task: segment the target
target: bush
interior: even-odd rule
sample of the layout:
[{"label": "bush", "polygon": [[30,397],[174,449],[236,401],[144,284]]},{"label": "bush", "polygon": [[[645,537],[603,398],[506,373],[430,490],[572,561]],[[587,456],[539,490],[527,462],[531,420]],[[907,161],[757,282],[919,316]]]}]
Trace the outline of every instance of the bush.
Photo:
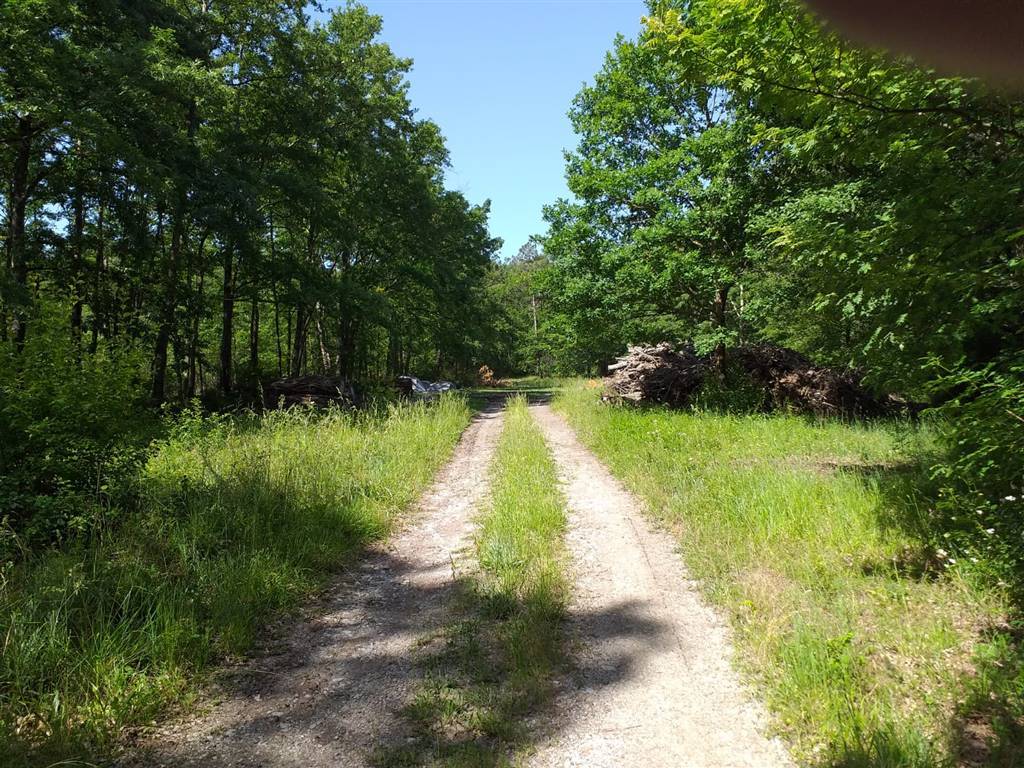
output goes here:
[{"label": "bush", "polygon": [[1024,363],[1022,359],[1004,367],[948,372],[937,382],[939,390],[959,393],[936,410],[945,418],[943,435],[947,454],[933,469],[933,476],[939,486],[933,514],[939,515],[946,534],[944,548],[961,556],[982,559],[998,564],[1000,578],[1015,582],[1018,590],[1024,590]]},{"label": "bush", "polygon": [[17,541],[28,548],[73,539],[92,533],[118,514],[119,496],[144,459],[144,448],[160,424],[139,404],[140,374],[144,369],[137,351],[101,343],[94,354],[79,353],[64,326],[55,322],[39,322],[21,354],[8,345],[0,353],[0,517],[8,534],[0,544],[0,560],[9,559]]}]

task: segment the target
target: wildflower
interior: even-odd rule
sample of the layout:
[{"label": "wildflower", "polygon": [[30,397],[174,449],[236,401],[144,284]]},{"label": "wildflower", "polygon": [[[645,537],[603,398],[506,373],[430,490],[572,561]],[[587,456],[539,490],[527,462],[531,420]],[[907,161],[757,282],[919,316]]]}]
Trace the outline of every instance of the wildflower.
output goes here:
[{"label": "wildflower", "polygon": [[1008,495],[1004,497],[1005,502],[1006,501],[1010,501],[1011,502],[1016,501],[1016,496],[1010,495]]},{"label": "wildflower", "polygon": [[991,535],[995,533],[995,529],[993,528],[989,528],[985,529],[985,534]]}]

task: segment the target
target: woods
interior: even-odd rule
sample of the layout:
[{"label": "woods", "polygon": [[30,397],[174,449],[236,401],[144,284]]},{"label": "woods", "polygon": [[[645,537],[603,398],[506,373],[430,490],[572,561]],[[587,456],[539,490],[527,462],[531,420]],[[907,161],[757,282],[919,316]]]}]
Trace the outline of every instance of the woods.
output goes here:
[{"label": "woods", "polygon": [[438,126],[415,117],[404,78],[410,64],[377,39],[381,20],[357,5],[312,23],[303,3],[51,3],[31,1],[4,4],[0,45],[9,53],[0,82],[2,104],[5,246],[4,329],[19,347],[53,333],[44,309],[65,313],[64,330],[89,354],[102,344],[143,350],[148,357],[151,402],[183,401],[216,387],[225,398],[267,376],[319,371],[351,376],[398,372],[413,361],[430,369],[468,367],[475,329],[472,301],[496,245],[486,231],[487,212],[443,187],[446,152]]},{"label": "woods", "polygon": [[[64,537],[71,517],[88,517],[99,486],[106,485],[116,447],[155,406],[181,407],[197,396],[213,407],[261,403],[264,389],[274,379],[314,374],[377,382],[412,369],[424,374],[464,375],[472,370],[484,332],[483,294],[491,257],[500,243],[487,232],[488,211],[445,187],[446,148],[438,126],[415,116],[406,78],[410,64],[378,39],[382,21],[357,4],[313,18],[303,2],[142,2],[18,0],[0,8],[0,167],[5,263],[0,280],[0,376],[4,517],[16,532]],[[53,455],[43,445],[80,453],[72,462]],[[53,496],[64,497],[68,510],[54,512]]]},{"label": "woods", "polygon": [[[333,764],[352,729],[367,765],[488,763],[538,754],[537,722],[570,754],[598,710],[624,716],[610,731],[652,726],[623,740],[657,759],[687,762],[675,729],[696,707],[664,708],[660,718],[585,703],[624,684],[638,703],[662,696],[639,678],[590,670],[594,684],[566,685],[569,656],[626,642],[610,667],[625,672],[658,657],[669,698],[697,695],[675,670],[697,656],[658,637],[703,638],[726,618],[736,634],[736,673],[765,697],[776,730],[800,764],[916,768],[1017,764],[1024,728],[1024,89],[939,70],[847,40],[797,0],[649,0],[638,36],[616,36],[600,67],[566,107],[575,138],[563,155],[567,194],[524,183],[545,227],[504,253],[486,200],[504,181],[456,175],[443,131],[412,100],[413,61],[390,47],[384,19],[354,1],[327,8],[304,0],[7,0],[0,5],[0,653],[0,763],[29,766],[118,757],[136,736],[200,693],[212,668],[250,653],[272,621],[290,622],[331,659],[315,695],[285,664],[280,690],[325,707],[303,724],[304,748]],[[513,93],[495,81],[483,96],[451,76],[441,89],[467,114],[510,103]],[[290,611],[330,589],[349,617],[311,631]],[[628,601],[589,618],[578,583],[605,599],[623,584],[624,562],[643,567]],[[259,705],[267,744],[295,741],[271,696]],[[366,549],[423,509],[397,550],[364,560]],[[401,739],[377,744],[371,708],[386,700]],[[480,30],[421,30],[434,46],[449,50]],[[245,762],[255,740],[238,728],[223,760]],[[489,133],[452,130],[460,148],[490,141]],[[228,709],[244,722],[251,703],[246,688]],[[729,639],[700,668],[723,671]],[[351,727],[336,703],[346,698],[364,720]],[[608,557],[572,548],[589,535]],[[643,547],[651,536],[665,550],[654,564]],[[635,621],[652,604],[665,626]],[[707,718],[726,720],[709,694]],[[358,589],[339,572],[361,572]]]},{"label": "woods", "polygon": [[184,401],[215,386],[226,397],[266,374],[298,376],[308,370],[363,376],[429,360],[431,368],[466,366],[474,329],[471,297],[496,246],[486,233],[486,212],[443,187],[445,148],[437,126],[415,117],[404,78],[410,65],[377,39],[381,19],[355,5],[313,25],[302,2],[144,4],[19,2],[4,4],[0,45],[14,53],[2,71],[3,127],[7,272],[4,328],[18,347],[51,333],[40,316],[43,306],[61,306],[68,334],[92,353],[100,343],[143,350],[150,359],[151,399]]}]

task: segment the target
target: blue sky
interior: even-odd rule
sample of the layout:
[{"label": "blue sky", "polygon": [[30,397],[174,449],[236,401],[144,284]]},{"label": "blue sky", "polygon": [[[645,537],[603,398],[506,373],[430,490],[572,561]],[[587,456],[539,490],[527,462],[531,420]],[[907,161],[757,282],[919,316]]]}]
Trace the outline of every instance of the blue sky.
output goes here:
[{"label": "blue sky", "polygon": [[472,203],[491,199],[491,233],[504,239],[503,256],[512,256],[531,235],[543,232],[542,206],[566,194],[562,150],[576,145],[566,112],[574,95],[599,69],[618,32],[635,38],[646,8],[640,0],[362,0],[371,11],[383,17],[383,38],[399,56],[412,58],[411,99],[421,115],[441,125],[452,158],[447,185],[464,193]]}]

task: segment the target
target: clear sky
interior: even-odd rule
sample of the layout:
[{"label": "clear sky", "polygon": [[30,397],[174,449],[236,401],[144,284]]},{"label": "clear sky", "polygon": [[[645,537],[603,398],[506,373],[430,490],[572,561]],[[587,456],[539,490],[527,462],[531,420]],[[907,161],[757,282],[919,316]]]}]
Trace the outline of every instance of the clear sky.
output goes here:
[{"label": "clear sky", "polygon": [[[635,38],[646,8],[642,0],[362,0],[371,11],[383,17],[382,39],[399,55],[414,59],[410,96],[420,115],[438,123],[447,140],[452,166],[448,172],[448,187],[462,191],[473,204],[491,199],[491,233],[505,240],[503,256],[512,256],[531,235],[543,233],[542,206],[566,194],[562,150],[576,145],[567,114],[573,96],[599,69],[618,32]],[[339,5],[325,0],[325,8]]]}]

